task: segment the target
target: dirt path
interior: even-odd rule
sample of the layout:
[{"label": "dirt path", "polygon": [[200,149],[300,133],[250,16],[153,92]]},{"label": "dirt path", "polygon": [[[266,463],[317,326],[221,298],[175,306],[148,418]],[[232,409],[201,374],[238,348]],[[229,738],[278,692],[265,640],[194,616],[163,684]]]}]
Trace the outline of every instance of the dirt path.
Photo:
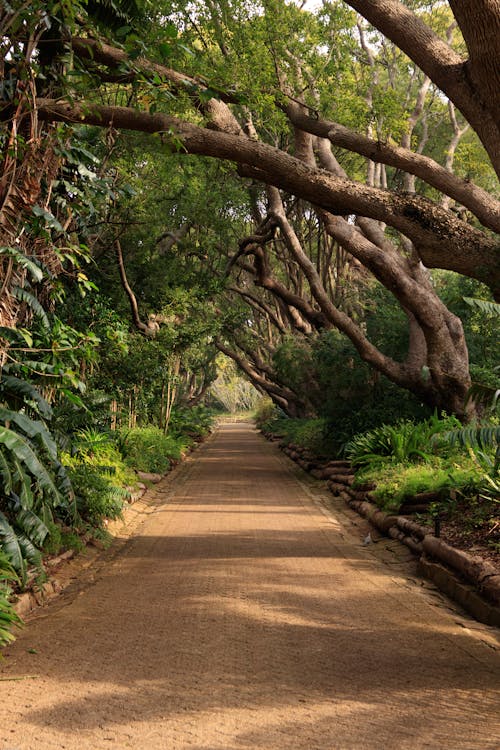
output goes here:
[{"label": "dirt path", "polygon": [[268,750],[500,749],[500,652],[485,643],[480,632],[460,627],[451,613],[429,603],[428,598],[380,562],[334,519],[319,510],[278,451],[246,425],[226,425],[180,471],[174,486],[159,485],[157,504],[137,533],[88,586],[55,602],[29,623],[0,666],[0,750],[101,750],[113,747],[139,750],[233,750],[261,748]]}]

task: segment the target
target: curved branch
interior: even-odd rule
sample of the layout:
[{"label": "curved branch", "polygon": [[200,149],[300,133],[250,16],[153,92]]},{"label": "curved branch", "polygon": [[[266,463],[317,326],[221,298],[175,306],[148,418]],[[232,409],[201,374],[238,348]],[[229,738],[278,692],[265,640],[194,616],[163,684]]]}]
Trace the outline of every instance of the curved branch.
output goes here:
[{"label": "curved branch", "polygon": [[334,145],[362,155],[375,162],[382,163],[405,171],[421,179],[431,186],[444,193],[466,207],[480,220],[482,224],[496,232],[500,232],[500,203],[486,191],[472,183],[461,179],[429,157],[414,152],[410,149],[369,138],[335,122],[312,118],[292,107],[287,107],[287,114],[292,124],[310,133],[329,140]]},{"label": "curved branch", "polygon": [[[398,0],[347,0],[347,3],[400,48],[410,59],[414,61],[460,110],[478,134],[489,155],[495,169],[500,176],[500,129],[490,102],[482,94],[485,85],[477,86],[469,77],[466,62],[445,42],[413,12]],[[463,20],[464,30],[470,23],[470,18],[465,9],[463,13],[456,16],[459,23]],[[451,0],[453,8],[463,5],[463,0]],[[490,48],[484,52],[492,54],[492,65],[496,59]],[[468,5],[473,6],[473,1],[469,0]],[[482,0],[481,5],[489,1]]]},{"label": "curved branch", "polygon": [[500,286],[500,272],[497,243],[483,233],[451,215],[433,202],[417,196],[393,193],[337,177],[323,170],[306,165],[278,149],[243,136],[202,128],[164,114],[148,114],[125,107],[108,107],[88,103],[75,105],[62,101],[41,99],[37,102],[41,119],[109,126],[152,133],[160,133],[178,150],[232,161],[242,166],[242,172],[246,165],[267,172],[269,183],[295,194],[336,215],[357,214],[385,222],[413,240],[426,266],[446,268],[477,279],[485,283]]},{"label": "curved branch", "polygon": [[119,272],[122,285],[128,297],[130,305],[132,318],[135,327],[148,337],[154,336],[156,330],[141,321],[139,314],[136,297],[128,281],[124,264],[122,251],[120,242],[117,238],[115,242],[115,248],[117,259]]}]

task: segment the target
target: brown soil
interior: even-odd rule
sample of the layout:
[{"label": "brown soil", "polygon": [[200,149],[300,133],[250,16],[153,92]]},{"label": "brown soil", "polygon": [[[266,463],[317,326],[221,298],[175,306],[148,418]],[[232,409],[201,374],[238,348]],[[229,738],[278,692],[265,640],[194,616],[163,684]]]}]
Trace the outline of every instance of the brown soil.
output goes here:
[{"label": "brown soil", "polygon": [[440,535],[447,543],[472,555],[478,556],[488,561],[500,571],[500,507],[498,500],[488,503],[477,498],[473,500],[467,499],[457,503],[452,512],[444,514],[441,522]]},{"label": "brown soil", "polygon": [[381,553],[382,543],[363,547],[343,511],[329,513],[318,504],[319,494],[310,482],[300,482],[296,468],[248,425],[226,425],[176,472],[176,481],[157,484],[155,503],[132,538],[95,571],[94,581],[71,587],[30,622],[14,644],[6,650],[0,680],[0,750],[102,750],[109,747],[149,750],[240,750],[244,748],[275,750],[407,750],[451,748],[455,750],[497,750],[500,746],[500,654],[494,643],[492,630],[467,620],[408,577],[403,568],[389,565]]}]

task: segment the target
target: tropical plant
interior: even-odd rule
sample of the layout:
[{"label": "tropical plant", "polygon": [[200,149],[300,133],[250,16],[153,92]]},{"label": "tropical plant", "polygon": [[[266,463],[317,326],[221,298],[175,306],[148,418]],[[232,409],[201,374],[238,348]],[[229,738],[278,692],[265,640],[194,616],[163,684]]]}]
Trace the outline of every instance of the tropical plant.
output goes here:
[{"label": "tropical plant", "polygon": [[22,623],[22,619],[18,616],[10,599],[12,584],[19,583],[19,579],[6,554],[0,548],[0,649],[15,638],[12,633],[12,628],[16,626],[19,627]]},{"label": "tropical plant", "polygon": [[58,458],[57,447],[48,427],[51,416],[51,407],[33,385],[14,376],[1,376],[0,384],[0,545],[18,574],[22,584],[26,583],[29,566],[41,567],[41,549],[49,533],[49,525],[57,518],[69,522],[76,521],[76,510],[73,493],[67,472]]},{"label": "tropical plant", "polygon": [[358,434],[345,445],[344,452],[347,458],[356,466],[363,467],[379,465],[389,461],[397,463],[406,462],[425,461],[431,457],[432,449],[431,439],[452,427],[456,428],[460,423],[454,416],[439,418],[435,413],[430,419],[419,423],[404,421],[394,425],[383,425],[370,431]]},{"label": "tropical plant", "polygon": [[157,473],[165,473],[169,470],[172,460],[180,459],[180,448],[174,437],[165,434],[158,427],[149,426],[144,428],[125,429],[120,432],[118,444],[127,465],[141,471]]}]

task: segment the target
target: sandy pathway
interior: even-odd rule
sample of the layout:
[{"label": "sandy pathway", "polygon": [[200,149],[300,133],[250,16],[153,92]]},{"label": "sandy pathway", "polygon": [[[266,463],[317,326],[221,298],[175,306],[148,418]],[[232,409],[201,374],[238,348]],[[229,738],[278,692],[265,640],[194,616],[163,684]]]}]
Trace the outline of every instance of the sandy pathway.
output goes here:
[{"label": "sandy pathway", "polygon": [[[451,613],[430,604],[415,587],[407,587],[334,520],[320,511],[291,472],[284,457],[246,425],[225,425],[179,473],[172,492],[168,485],[159,485],[158,504],[123,550],[97,576],[97,580],[63,604],[56,601],[26,627],[0,667],[0,750],[100,750],[113,747],[139,750],[233,750],[261,747],[270,750],[500,749],[500,654],[455,621]],[[11,676],[32,676],[20,681],[4,681]]]}]

